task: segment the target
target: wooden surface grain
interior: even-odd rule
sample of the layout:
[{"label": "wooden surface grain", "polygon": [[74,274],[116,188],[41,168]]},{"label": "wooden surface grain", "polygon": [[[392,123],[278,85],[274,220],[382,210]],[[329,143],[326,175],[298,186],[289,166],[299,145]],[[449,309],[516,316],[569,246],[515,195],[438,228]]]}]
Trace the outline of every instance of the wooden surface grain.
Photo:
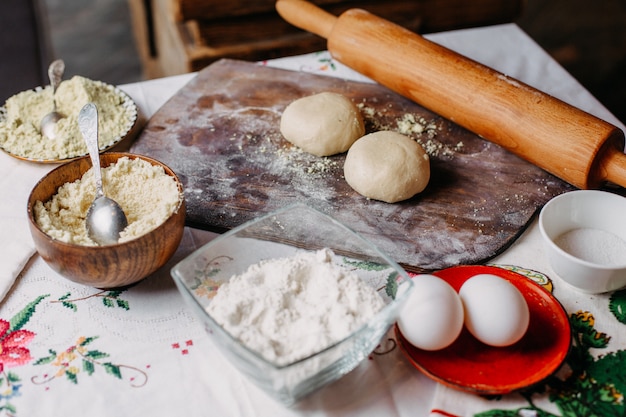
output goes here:
[{"label": "wooden surface grain", "polygon": [[[304,202],[334,217],[373,242],[407,269],[416,272],[432,271],[455,265],[482,263],[503,251],[522,232],[539,208],[552,197],[574,188],[570,185],[493,144],[379,85],[354,82],[300,72],[286,71],[235,60],[222,60],[201,71],[153,116],[130,150],[158,159],[174,170],[184,184],[187,207],[187,224],[211,230],[227,230],[260,215],[296,202]],[[368,133],[378,130],[393,130],[407,133],[422,144],[431,157],[431,180],[425,191],[410,200],[393,204],[366,199],[352,190],[343,178],[344,154],[322,159],[303,152],[286,141],[278,131],[282,109],[295,99],[323,91],[335,91],[352,99],[361,109]]]}]

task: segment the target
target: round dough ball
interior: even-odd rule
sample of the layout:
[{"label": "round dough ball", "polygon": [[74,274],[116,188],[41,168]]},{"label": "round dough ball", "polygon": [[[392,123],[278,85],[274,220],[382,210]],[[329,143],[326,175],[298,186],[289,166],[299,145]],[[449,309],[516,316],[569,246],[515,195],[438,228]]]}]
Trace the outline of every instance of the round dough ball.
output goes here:
[{"label": "round dough ball", "polygon": [[287,106],[282,115],[280,125],[281,132],[287,140],[307,152],[317,156],[329,156],[347,151],[356,140],[364,135],[365,131],[363,120],[358,109],[351,100],[340,94],[328,92],[324,92],[295,100]]},{"label": "round dough ball", "polygon": [[404,135],[389,131],[381,131],[362,136],[350,149],[346,157],[344,168],[344,176],[349,185],[360,194],[371,199],[392,203],[408,199],[424,190],[430,180],[430,168],[429,157],[420,145],[414,140]]}]

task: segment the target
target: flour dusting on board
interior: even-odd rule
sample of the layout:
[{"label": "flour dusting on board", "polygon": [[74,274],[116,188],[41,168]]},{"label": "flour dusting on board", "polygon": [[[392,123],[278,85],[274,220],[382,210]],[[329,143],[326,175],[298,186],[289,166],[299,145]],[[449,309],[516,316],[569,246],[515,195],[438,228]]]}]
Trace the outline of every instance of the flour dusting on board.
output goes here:
[{"label": "flour dusting on board", "polygon": [[[326,200],[334,195],[334,189],[320,186],[315,182],[325,176],[334,177],[341,168],[340,164],[328,157],[316,157],[287,142],[278,133],[270,131],[272,127],[260,123],[258,119],[251,118],[244,121],[239,128],[246,132],[252,132],[231,138],[236,151],[229,153],[230,157],[214,167],[216,177],[221,178],[228,177],[227,173],[232,169],[232,165],[239,159],[244,159],[249,166],[260,167],[262,172],[258,172],[259,175],[274,178],[268,183],[278,185],[286,175],[296,191],[302,194]],[[231,196],[238,190],[228,187],[225,182],[222,192],[223,196]],[[257,132],[267,132],[265,135]]]},{"label": "flour dusting on board", "polygon": [[[430,271],[460,264],[480,263],[498,254],[515,240],[541,206],[551,198],[574,188],[555,177],[491,143],[379,85],[354,82],[323,76],[276,69],[241,61],[221,60],[204,69],[153,116],[130,150],[153,157],[169,165],[183,181],[187,206],[187,222],[197,227],[222,230],[232,228],[261,215],[297,202],[305,203],[337,219],[365,237],[410,271]],[[380,130],[391,130],[406,134],[420,143],[429,155],[431,162],[431,179],[426,189],[415,198],[392,204],[367,199],[355,192],[343,178],[344,154],[321,158],[303,152],[285,140],[278,131],[282,110],[295,99],[324,91],[338,92],[350,98],[359,108],[365,121],[367,133]]]}]

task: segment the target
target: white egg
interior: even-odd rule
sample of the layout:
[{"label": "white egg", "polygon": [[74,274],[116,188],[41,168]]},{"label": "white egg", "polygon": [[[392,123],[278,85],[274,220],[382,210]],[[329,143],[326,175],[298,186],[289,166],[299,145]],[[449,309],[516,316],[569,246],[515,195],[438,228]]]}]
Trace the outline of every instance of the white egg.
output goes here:
[{"label": "white egg", "polygon": [[445,281],[433,275],[424,274],[413,277],[414,287],[405,305],[399,315],[397,323],[402,334],[409,343],[423,350],[438,350],[447,347],[457,339],[463,327],[463,306],[457,292]]},{"label": "white egg", "polygon": [[481,274],[469,278],[461,287],[459,292],[465,311],[465,326],[474,337],[486,344],[498,347],[510,346],[520,340],[526,332],[528,327],[530,318],[529,309],[525,299],[518,289],[508,281],[495,275],[487,274]]}]

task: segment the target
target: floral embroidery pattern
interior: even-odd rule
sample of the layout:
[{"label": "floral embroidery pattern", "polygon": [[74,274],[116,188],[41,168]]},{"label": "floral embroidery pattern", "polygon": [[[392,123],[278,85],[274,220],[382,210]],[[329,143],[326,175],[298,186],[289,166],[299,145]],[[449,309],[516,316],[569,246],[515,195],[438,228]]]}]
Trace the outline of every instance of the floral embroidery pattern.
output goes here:
[{"label": "floral embroidery pattern", "polygon": [[325,51],[321,51],[316,53],[319,56],[317,60],[321,64],[319,69],[322,71],[325,71],[329,69],[334,70],[336,70],[336,65],[332,57],[330,57],[328,53]]},{"label": "floral embroidery pattern", "polygon": [[[578,311],[570,316],[573,339],[571,350],[561,371],[547,379],[543,384],[532,387],[520,393],[527,402],[523,407],[513,410],[494,409],[478,414],[479,417],[501,417],[527,415],[572,417],[583,415],[626,415],[624,396],[626,392],[626,351],[622,350],[596,355],[595,351],[608,348],[611,336],[596,329],[596,319],[589,311]],[[148,383],[148,374],[138,368],[121,364],[111,360],[111,355],[96,348],[98,337],[78,337],[75,343],[63,350],[48,349],[49,354],[34,361],[29,344],[37,337],[36,333],[25,328],[36,311],[37,306],[51,294],[38,296],[9,320],[0,318],[0,416],[17,416],[17,408],[13,401],[25,391],[25,386],[17,368],[30,364],[46,370],[40,374],[29,379],[31,384],[48,386],[54,380],[63,379],[73,384],[78,384],[80,378],[95,375],[108,375],[120,380],[126,380],[131,387],[142,387]],[[91,299],[101,300],[104,307],[130,309],[128,302],[122,298],[124,291],[111,291],[105,290],[84,297],[72,298],[71,292],[48,302],[76,312],[81,302]],[[206,264],[202,271],[197,271],[195,290],[210,296],[216,292],[220,284],[210,278],[219,272],[225,262],[232,260],[225,257],[217,257]],[[609,311],[620,322],[626,324],[626,290],[613,293],[608,302]],[[494,265],[520,273],[551,290],[552,283],[544,274],[511,266]],[[381,343],[370,356],[370,361],[376,356],[388,354],[396,349],[396,342],[392,337]],[[194,342],[190,339],[170,344],[171,349],[181,355],[189,355]],[[543,409],[535,403],[536,397],[546,397],[560,410],[557,415]],[[376,265],[345,262],[356,268],[375,268]],[[394,281],[390,276],[387,285]]]},{"label": "floral embroidery pattern", "polygon": [[626,290],[621,290],[613,293],[610,298],[609,303],[609,310],[618,321],[623,324],[626,324]]},{"label": "floral embroidery pattern", "polygon": [[320,72],[337,71],[337,66],[334,59],[332,57],[327,51],[319,51],[314,53],[316,64],[308,65],[309,64],[302,65],[300,69],[305,72],[310,72],[315,73]]},{"label": "floral embroidery pattern", "polygon": [[511,271],[522,275],[540,285],[545,289],[551,293],[553,292],[553,284],[548,276],[540,272],[512,265],[508,265],[492,264],[492,266]]},{"label": "floral embroidery pattern", "polygon": [[225,262],[233,261],[233,258],[223,255],[207,261],[203,268],[195,271],[194,277],[194,281],[190,286],[190,287],[198,297],[204,297],[202,298],[212,299],[215,295],[221,284],[219,281],[211,279],[221,271],[221,265]]},{"label": "floral embroidery pattern", "polygon": [[[349,259],[344,257],[343,260],[344,264],[352,266],[356,269],[360,269],[368,271],[383,271],[389,268],[389,265],[374,262],[366,261],[353,261]],[[387,277],[386,283],[384,288],[387,295],[393,299],[395,299],[397,293],[398,287],[398,280],[400,276],[396,271],[392,271]]]},{"label": "floral embroidery pattern", "polygon": [[9,415],[14,415],[16,408],[10,401],[12,398],[20,395],[20,390],[22,386],[19,376],[11,372],[8,373],[2,372],[2,378],[0,378],[0,386],[2,386],[2,392],[0,392],[0,412]]},{"label": "floral embroidery pattern", "polygon": [[32,377],[32,382],[36,384],[42,384],[47,383],[59,377],[66,377],[66,379],[75,384],[78,382],[78,375],[82,371],[89,376],[95,373],[96,367],[100,367],[104,369],[106,373],[122,380],[122,368],[131,370],[139,374],[141,378],[139,382],[135,376],[130,378],[131,386],[136,387],[144,386],[147,382],[147,374],[144,372],[134,367],[117,364],[107,361],[99,361],[102,359],[109,358],[109,354],[96,350],[90,350],[86,347],[98,338],[96,337],[80,337],[75,344],[61,352],[50,349],[49,356],[41,358],[34,362],[34,365],[50,365],[57,370],[52,373],[47,373],[39,377]]},{"label": "floral embroidery pattern", "polygon": [[67,293],[55,301],[51,301],[51,303],[61,303],[63,306],[77,312],[77,302],[84,301],[93,298],[101,298],[104,306],[111,308],[118,307],[127,310],[130,308],[129,303],[125,300],[118,297],[125,291],[123,290],[104,290],[97,293],[84,297],[73,299],[71,299],[71,293]]},{"label": "floral embroidery pattern", "polygon": [[19,396],[22,385],[20,377],[15,373],[7,371],[7,369],[24,365],[32,360],[30,350],[26,347],[29,343],[35,337],[35,333],[23,329],[34,313],[37,305],[49,295],[41,295],[19,312],[9,321],[0,319],[0,412],[10,415],[14,415],[16,411],[16,407],[10,402],[13,398]]},{"label": "floral embroidery pattern", "polygon": [[[59,353],[53,349],[49,349],[49,355],[34,361],[28,345],[36,337],[36,333],[24,328],[36,311],[37,306],[51,294],[46,294],[38,297],[27,305],[9,320],[0,319],[0,416],[17,416],[17,408],[12,401],[22,393],[24,384],[18,372],[8,370],[32,363],[36,366],[47,365],[53,367],[53,372],[30,378],[33,384],[45,384],[59,377],[64,377],[72,383],[78,384],[78,374],[93,375],[99,368],[104,369],[105,373],[120,379],[126,377],[132,387],[142,387],[147,383],[148,379],[146,372],[131,366],[119,364],[105,360],[110,354],[89,347],[98,337],[79,337],[75,344]],[[77,304],[85,300],[97,298],[102,300],[103,306],[110,308],[121,308],[128,311],[130,307],[127,301],[120,298],[125,290],[104,290],[82,298],[71,299],[71,293],[66,294],[56,300],[51,300],[50,304],[58,303],[73,311],[77,311]]]},{"label": "floral embroidery pattern", "polygon": [[0,319],[0,371],[4,371],[4,369],[23,365],[31,360],[30,352],[25,346],[34,338],[35,334],[27,330],[10,330],[11,324],[5,320]]}]

